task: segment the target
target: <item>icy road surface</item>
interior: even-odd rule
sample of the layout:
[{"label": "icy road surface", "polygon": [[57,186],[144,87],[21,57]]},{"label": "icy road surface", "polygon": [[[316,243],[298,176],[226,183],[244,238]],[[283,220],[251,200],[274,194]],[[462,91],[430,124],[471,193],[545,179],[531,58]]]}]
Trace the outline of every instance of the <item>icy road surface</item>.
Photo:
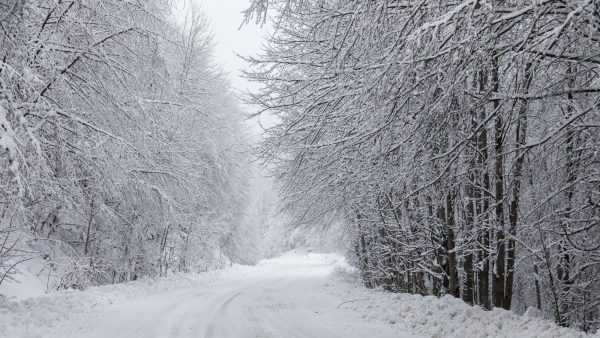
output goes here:
[{"label": "icy road surface", "polygon": [[326,290],[328,277],[334,270],[338,256],[306,255],[289,255],[277,259],[265,261],[238,277],[234,276],[205,285],[184,290],[163,292],[133,301],[123,303],[88,318],[63,334],[63,337],[125,338],[140,337],[146,338],[155,337],[309,337],[415,337],[407,333],[399,332],[398,328],[379,321],[369,322],[356,312],[343,308],[340,304],[350,299],[338,299]]}]

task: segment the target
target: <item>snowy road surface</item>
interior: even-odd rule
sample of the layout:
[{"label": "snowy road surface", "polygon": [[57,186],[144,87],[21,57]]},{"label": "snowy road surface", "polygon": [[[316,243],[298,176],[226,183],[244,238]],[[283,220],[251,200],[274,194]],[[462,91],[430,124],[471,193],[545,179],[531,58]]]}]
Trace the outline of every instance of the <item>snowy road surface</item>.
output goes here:
[{"label": "snowy road surface", "polygon": [[18,301],[0,302],[0,338],[115,338],[236,337],[323,337],[364,338],[393,337],[436,337],[465,338],[498,337],[575,338],[600,337],[600,332],[588,334],[559,326],[550,321],[531,314],[522,316],[499,308],[489,311],[467,305],[459,299],[449,296],[440,298],[406,294],[394,294],[363,288],[339,255],[295,253],[291,252],[277,258],[263,261],[256,266],[235,266],[221,270],[197,274],[180,274],[167,277],[90,288],[84,291],[69,290]]},{"label": "snowy road surface", "polygon": [[87,316],[85,320],[61,333],[62,337],[127,338],[138,337],[326,337],[415,337],[387,323],[363,319],[358,313],[338,306],[349,299],[339,299],[326,291],[328,276],[334,271],[335,261],[331,259],[310,259],[297,256],[291,256],[265,262],[242,276],[229,278],[202,286],[176,291],[169,291],[151,295],[142,299],[124,303],[97,314]]}]

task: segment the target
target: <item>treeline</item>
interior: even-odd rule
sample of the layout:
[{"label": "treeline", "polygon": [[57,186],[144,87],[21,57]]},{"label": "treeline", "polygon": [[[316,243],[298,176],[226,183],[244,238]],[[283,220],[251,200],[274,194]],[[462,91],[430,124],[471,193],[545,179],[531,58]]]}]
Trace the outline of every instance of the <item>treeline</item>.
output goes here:
[{"label": "treeline", "polygon": [[265,158],[275,164],[286,206],[299,225],[323,217],[346,219],[353,238],[352,247],[366,285],[394,291],[436,295],[449,294],[485,308],[499,307],[523,312],[529,307],[537,307],[559,324],[593,331],[600,327],[600,55],[600,2],[588,0],[538,1],[429,1],[320,1],[255,0],[247,15],[263,20],[268,7],[276,29],[261,57],[252,60],[255,69],[247,75],[263,85],[263,90],[248,99],[279,119],[279,124],[268,130],[263,149]]},{"label": "treeline", "polygon": [[20,261],[30,258],[29,252],[42,252],[48,264],[40,274],[49,278],[51,288],[67,288],[132,280],[145,276],[160,276],[174,270],[187,271],[209,268],[236,257],[241,249],[235,245],[239,232],[238,225],[243,213],[246,141],[242,132],[240,112],[224,77],[213,63],[211,35],[206,20],[198,9],[188,5],[175,16],[174,2],[165,0],[137,1],[107,0],[0,0],[0,283],[14,273]]}]

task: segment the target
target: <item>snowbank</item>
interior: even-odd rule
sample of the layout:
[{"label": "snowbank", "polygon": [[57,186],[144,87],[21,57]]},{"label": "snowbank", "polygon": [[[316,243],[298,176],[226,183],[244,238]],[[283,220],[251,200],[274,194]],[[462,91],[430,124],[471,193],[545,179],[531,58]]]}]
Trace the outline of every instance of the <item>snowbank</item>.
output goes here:
[{"label": "snowbank", "polygon": [[472,307],[461,300],[448,295],[440,299],[432,296],[427,296],[389,293],[382,290],[372,290],[364,288],[356,278],[354,271],[348,271],[348,267],[341,264],[336,271],[336,278],[329,284],[328,291],[348,301],[340,303],[339,307],[357,311],[362,314],[363,318],[370,320],[380,320],[403,328],[412,333],[427,337],[438,338],[455,337],[459,338],[503,337],[512,338],[516,337],[557,338],[600,337],[600,332],[595,335],[588,334],[559,326],[552,322],[535,315],[535,311],[530,311],[529,315],[521,316],[503,309],[495,309],[491,311],[486,311],[479,307]]},{"label": "snowbank", "polygon": [[[37,297],[45,294],[51,278],[48,274],[49,269],[46,268],[47,263],[42,259],[38,257],[34,257],[16,265],[12,272],[0,285],[0,301],[4,298],[11,300],[24,300],[33,297]],[[13,260],[10,260],[9,266],[17,262]]]},{"label": "snowbank", "polygon": [[61,291],[19,301],[0,302],[0,337],[23,338],[38,338],[50,336],[73,316],[94,312],[98,312],[103,308],[128,301],[142,298],[150,294],[172,290],[179,290],[207,284],[219,279],[244,276],[251,268],[246,266],[233,265],[233,267],[221,270],[202,273],[175,274],[167,277],[153,279],[147,278],[132,282],[90,288],[84,291],[72,290]]}]

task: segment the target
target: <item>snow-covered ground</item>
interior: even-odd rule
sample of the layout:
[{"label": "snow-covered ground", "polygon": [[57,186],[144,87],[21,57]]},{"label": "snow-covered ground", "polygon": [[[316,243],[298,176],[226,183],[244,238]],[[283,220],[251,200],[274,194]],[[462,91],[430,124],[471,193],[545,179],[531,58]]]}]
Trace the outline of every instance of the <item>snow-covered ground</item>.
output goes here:
[{"label": "snow-covered ground", "polygon": [[528,338],[567,338],[600,337],[600,331],[595,335],[589,334],[558,326],[554,322],[538,317],[539,311],[531,308],[524,316],[520,316],[510,311],[498,308],[488,312],[479,307],[470,306],[461,300],[448,295],[440,299],[436,297],[406,294],[398,294],[362,288],[355,283],[344,283],[339,279],[347,279],[351,280],[355,277],[343,278],[343,271],[335,278],[338,282],[335,287],[329,289],[340,298],[354,299],[341,307],[352,309],[362,314],[362,318],[371,321],[383,321],[419,336],[437,338],[447,337],[466,338],[499,337],[513,338],[517,337]]},{"label": "snow-covered ground", "polygon": [[520,337],[586,337],[581,333],[559,327],[543,319],[516,316],[507,311],[486,311],[470,307],[456,299],[391,294],[362,288],[348,273],[342,257],[330,254],[288,253],[278,258],[262,261],[256,267],[236,266],[216,272],[180,275],[154,280],[148,279],[131,283],[93,288],[85,291],[65,291],[21,301],[0,304],[0,337],[261,337]]}]

